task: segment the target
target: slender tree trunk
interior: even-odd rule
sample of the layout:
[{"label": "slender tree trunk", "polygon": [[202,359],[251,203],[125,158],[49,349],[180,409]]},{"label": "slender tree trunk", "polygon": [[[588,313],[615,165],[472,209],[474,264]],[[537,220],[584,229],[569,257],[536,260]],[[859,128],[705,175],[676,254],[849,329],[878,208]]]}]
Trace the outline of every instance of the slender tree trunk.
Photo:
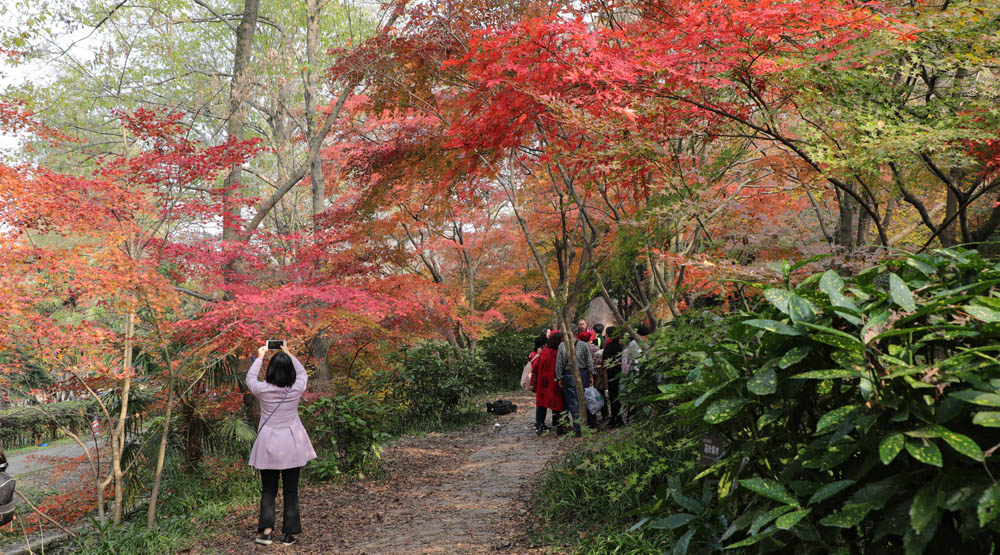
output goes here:
[{"label": "slender tree trunk", "polygon": [[576,354],[576,338],[572,333],[568,322],[565,316],[565,311],[561,310],[560,326],[564,335],[564,342],[567,348],[567,355],[569,359],[576,391],[578,406],[579,424],[582,430],[587,421],[587,411],[585,395],[581,372]]},{"label": "slender tree trunk", "polygon": [[168,389],[168,396],[167,403],[156,466],[154,473],[154,481],[147,516],[147,527],[153,527],[155,523],[156,511],[161,484],[162,475],[167,447],[173,407],[174,401],[174,394],[175,372],[171,358],[167,349],[164,349],[169,372]]},{"label": "slender tree trunk", "polygon": [[194,470],[203,458],[204,428],[204,421],[198,416],[192,403],[187,402],[182,410],[183,419],[187,429],[187,433],[185,449],[185,463],[189,471]]},{"label": "slender tree trunk", "polygon": [[127,414],[132,377],[133,347],[136,314],[132,310],[127,317],[123,371],[125,375],[122,388],[120,410],[112,441],[113,450],[112,457],[112,464],[115,487],[113,513],[113,523],[120,524],[123,510],[124,478],[121,461],[125,445]]},{"label": "slender tree trunk", "polygon": [[[855,248],[859,249],[867,244],[868,235],[870,230],[870,226],[873,221],[867,212],[859,210],[857,217],[857,230],[855,240]],[[872,202],[871,197],[865,200]]]},{"label": "slender tree trunk", "polygon": [[[849,250],[853,244],[854,219],[857,203],[847,192],[838,191],[838,196],[839,218],[835,234],[835,244]],[[854,191],[856,187],[854,183],[849,181],[844,185]]]}]

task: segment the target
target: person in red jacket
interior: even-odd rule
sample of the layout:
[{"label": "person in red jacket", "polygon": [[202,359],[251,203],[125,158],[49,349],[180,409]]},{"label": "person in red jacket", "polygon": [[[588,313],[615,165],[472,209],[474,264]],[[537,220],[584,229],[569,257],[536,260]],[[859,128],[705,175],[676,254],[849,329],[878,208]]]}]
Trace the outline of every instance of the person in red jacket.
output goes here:
[{"label": "person in red jacket", "polygon": [[565,409],[561,388],[555,379],[555,366],[558,347],[562,341],[562,333],[557,331],[550,334],[545,347],[533,362],[532,387],[536,394],[536,414],[535,429],[537,435],[542,435],[549,429],[544,423],[547,411],[552,409],[552,426],[558,430],[560,423],[560,412]]}]

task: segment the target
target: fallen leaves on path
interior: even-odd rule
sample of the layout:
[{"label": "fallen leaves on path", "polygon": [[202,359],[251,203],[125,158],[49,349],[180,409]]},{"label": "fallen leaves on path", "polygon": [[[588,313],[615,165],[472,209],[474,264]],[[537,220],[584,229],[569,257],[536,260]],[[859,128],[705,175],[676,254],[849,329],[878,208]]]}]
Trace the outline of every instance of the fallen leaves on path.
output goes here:
[{"label": "fallen leaves on path", "polygon": [[346,483],[305,486],[299,494],[304,530],[296,546],[259,546],[252,543],[256,533],[256,507],[245,507],[224,522],[222,532],[205,539],[189,551],[193,554],[266,552],[297,553],[393,554],[428,553],[543,553],[541,549],[530,546],[528,504],[541,472],[549,462],[577,440],[535,436],[531,428],[534,417],[533,395],[520,393],[508,397],[520,407],[516,413],[497,417],[486,425],[456,433],[433,433],[399,440],[384,450],[380,476]]}]

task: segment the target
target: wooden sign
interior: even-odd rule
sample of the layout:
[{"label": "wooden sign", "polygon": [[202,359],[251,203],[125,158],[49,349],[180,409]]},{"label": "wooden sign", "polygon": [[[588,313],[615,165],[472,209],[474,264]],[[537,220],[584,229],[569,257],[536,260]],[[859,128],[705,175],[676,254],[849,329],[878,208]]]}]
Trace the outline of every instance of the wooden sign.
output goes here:
[{"label": "wooden sign", "polygon": [[700,465],[709,466],[716,463],[722,458],[724,447],[724,441],[722,437],[710,434],[702,435],[700,450]]}]

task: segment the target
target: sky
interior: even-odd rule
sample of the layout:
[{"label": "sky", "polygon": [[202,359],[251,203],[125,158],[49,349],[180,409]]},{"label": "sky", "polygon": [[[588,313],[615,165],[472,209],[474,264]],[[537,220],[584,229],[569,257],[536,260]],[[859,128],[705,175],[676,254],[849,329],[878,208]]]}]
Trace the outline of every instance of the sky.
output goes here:
[{"label": "sky", "polygon": [[[0,96],[6,99],[9,95],[8,90],[25,82],[29,78],[41,83],[54,76],[54,60],[57,49],[66,51],[65,55],[86,60],[92,57],[90,47],[95,44],[98,33],[94,33],[90,27],[79,28],[70,32],[60,29],[60,24],[56,23],[50,29],[46,29],[47,34],[42,38],[43,42],[48,41],[51,45],[52,55],[46,55],[39,59],[19,64],[12,64],[6,56],[0,56]],[[29,3],[24,0],[0,0],[0,37],[18,32],[23,23],[24,14],[22,6]],[[19,143],[18,138],[14,135],[0,130],[0,157],[16,157]]]}]

